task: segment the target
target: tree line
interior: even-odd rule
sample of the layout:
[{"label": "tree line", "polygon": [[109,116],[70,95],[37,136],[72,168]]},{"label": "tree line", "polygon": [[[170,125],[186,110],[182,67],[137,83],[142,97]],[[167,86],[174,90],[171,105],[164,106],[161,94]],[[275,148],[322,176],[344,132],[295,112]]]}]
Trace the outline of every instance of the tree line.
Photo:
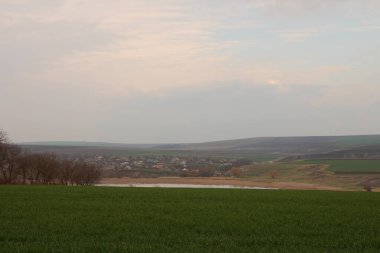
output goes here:
[{"label": "tree line", "polygon": [[95,165],[81,160],[67,159],[58,158],[55,154],[47,153],[31,153],[22,149],[19,145],[9,142],[6,133],[0,130],[0,184],[51,184],[74,185],[90,185],[96,183],[99,179],[101,175],[101,171],[99,167]]}]

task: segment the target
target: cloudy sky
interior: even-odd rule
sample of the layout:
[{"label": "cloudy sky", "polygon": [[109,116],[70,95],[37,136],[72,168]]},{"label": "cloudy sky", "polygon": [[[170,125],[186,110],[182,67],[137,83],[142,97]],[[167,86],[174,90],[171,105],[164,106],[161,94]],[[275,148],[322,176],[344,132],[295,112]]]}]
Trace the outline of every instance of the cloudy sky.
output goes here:
[{"label": "cloudy sky", "polygon": [[195,142],[248,137],[268,136],[368,134],[380,133],[380,0],[374,0],[153,0],[0,0],[0,128],[5,129],[14,141],[68,140],[143,143]]}]

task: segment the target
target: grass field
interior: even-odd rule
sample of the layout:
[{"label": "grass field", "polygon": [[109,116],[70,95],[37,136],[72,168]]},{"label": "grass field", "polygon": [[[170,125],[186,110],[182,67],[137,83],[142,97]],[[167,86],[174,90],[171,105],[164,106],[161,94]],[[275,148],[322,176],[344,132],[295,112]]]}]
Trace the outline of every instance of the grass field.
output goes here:
[{"label": "grass field", "polygon": [[361,192],[343,192],[255,190],[128,188],[75,187],[44,186],[0,186],[0,252],[197,252],[365,252],[380,252],[380,194]]},{"label": "grass field", "polygon": [[366,145],[379,145],[380,143],[380,136],[378,135],[364,135],[362,136],[343,136],[337,137],[337,144],[342,147],[352,146],[359,145],[361,146]]},{"label": "grass field", "polygon": [[338,173],[367,173],[365,172],[372,173],[380,173],[380,160],[307,160],[303,162],[305,163],[316,164],[325,164],[329,165],[328,169],[331,171]]}]

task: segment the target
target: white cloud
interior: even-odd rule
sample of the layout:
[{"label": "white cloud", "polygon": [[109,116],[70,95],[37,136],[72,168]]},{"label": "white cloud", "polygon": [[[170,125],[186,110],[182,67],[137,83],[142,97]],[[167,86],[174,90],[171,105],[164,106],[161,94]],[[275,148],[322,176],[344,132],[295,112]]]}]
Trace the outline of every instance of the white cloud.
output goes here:
[{"label": "white cloud", "polygon": [[[19,78],[25,82],[40,85],[80,86],[92,89],[102,94],[129,93],[134,91],[143,92],[158,92],[164,89],[183,87],[192,87],[238,80],[260,83],[267,79],[268,68],[256,63],[236,58],[226,53],[227,49],[239,47],[244,44],[238,41],[228,40],[223,41],[215,39],[214,32],[221,27],[221,20],[195,17],[184,6],[168,1],[168,5],[151,3],[150,1],[118,2],[109,5],[104,2],[76,1],[71,0],[56,8],[51,12],[34,14],[23,16],[24,20],[19,22],[44,22],[51,23],[53,27],[62,22],[74,22],[91,24],[98,29],[99,33],[106,32],[115,38],[112,41],[94,48],[83,49],[69,53],[52,61],[41,70],[23,73]],[[233,22],[234,25],[243,25],[247,27],[247,22]],[[42,33],[38,35],[43,39],[46,34]]]},{"label": "white cloud", "polygon": [[280,34],[280,36],[286,40],[286,41],[291,42],[302,42],[306,39],[315,35],[317,33],[315,32],[285,32]]},{"label": "white cloud", "polygon": [[[150,131],[152,118],[158,121],[165,115],[161,127],[168,138],[178,131],[173,139],[180,140],[187,127],[195,129],[207,121],[204,132],[204,141],[222,124],[225,129],[214,138],[223,138],[234,129],[244,137],[253,134],[259,123],[261,130],[260,135],[278,135],[278,124],[283,130],[282,134],[294,133],[294,119],[305,129],[314,129],[310,134],[327,133],[332,121],[350,122],[351,108],[369,108],[378,101],[379,88],[378,81],[378,47],[379,35],[375,32],[379,23],[379,1],[365,1],[343,0],[339,1],[263,0],[247,1],[211,0],[207,1],[171,0],[137,0],[125,1],[85,0],[0,0],[0,76],[0,112],[7,128],[15,132],[19,139],[60,139],[57,130],[66,138],[84,138],[96,140],[103,131],[110,135],[104,140],[117,139],[129,133],[125,129],[134,124],[132,139],[162,141],[161,134],[153,133],[148,138],[145,133]],[[339,110],[331,110],[341,106],[348,116],[342,120]],[[313,108],[316,121],[309,124],[310,112]],[[371,31],[357,36],[351,31]],[[198,98],[202,102],[194,111],[194,103]],[[195,130],[190,136],[193,140],[200,133]],[[24,126],[29,124],[30,133],[25,133]],[[318,125],[325,120],[324,130]],[[367,129],[356,125],[353,129]],[[226,117],[226,110],[233,118]],[[176,115],[183,115],[179,122]],[[286,126],[293,129],[287,132]]]},{"label": "white cloud", "polygon": [[348,29],[348,31],[357,32],[375,32],[380,30],[380,25],[375,25],[371,24],[373,25],[366,25],[356,26]]}]

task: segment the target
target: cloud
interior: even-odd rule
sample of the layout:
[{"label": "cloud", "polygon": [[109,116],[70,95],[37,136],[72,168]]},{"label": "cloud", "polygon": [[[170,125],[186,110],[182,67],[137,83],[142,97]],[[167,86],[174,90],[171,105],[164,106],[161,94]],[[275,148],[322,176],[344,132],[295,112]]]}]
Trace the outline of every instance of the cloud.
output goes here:
[{"label": "cloud", "polygon": [[317,33],[315,32],[285,32],[280,34],[280,36],[286,40],[286,41],[291,42],[302,42],[308,38],[309,38],[315,35]]},{"label": "cloud", "polygon": [[352,68],[344,66],[343,66],[326,66],[319,68],[319,71],[324,74],[330,74],[343,73],[348,71]]},{"label": "cloud", "polygon": [[[19,78],[19,82],[65,86],[80,86],[95,90],[101,94],[112,94],[138,92],[158,92],[162,90],[179,87],[189,87],[200,86],[242,79],[254,83],[262,83],[267,77],[268,68],[259,64],[241,60],[228,53],[229,48],[237,48],[245,43],[232,40],[217,40],[213,34],[224,24],[217,20],[219,16],[214,19],[193,17],[193,12],[189,13],[188,7],[178,4],[171,5],[173,1],[167,1],[168,5],[162,4],[153,4],[149,1],[137,2],[113,2],[107,6],[104,2],[75,1],[67,1],[45,15],[40,13],[23,16],[24,20],[19,22],[34,22],[33,29],[42,23],[50,24],[54,28],[60,27],[61,34],[72,34],[72,28],[59,25],[69,23],[85,25],[93,28],[98,35],[110,38],[89,47],[93,40],[85,31],[77,41],[88,46],[67,52],[63,55],[49,61],[43,68],[23,71]],[[32,34],[23,31],[22,37],[30,36],[43,41],[53,34],[45,32],[46,28],[37,32],[35,28]],[[231,23],[234,25],[248,27],[246,21]],[[64,38],[63,41],[68,42],[71,38]],[[86,39],[87,35],[91,40]]]},{"label": "cloud", "polygon": [[278,12],[292,13],[295,14],[312,13],[329,10],[329,11],[334,10],[343,9],[348,11],[350,10],[354,10],[359,8],[363,10],[371,10],[372,8],[379,7],[380,3],[376,0],[364,0],[360,1],[354,0],[327,0],[315,1],[293,0],[249,0],[245,2],[250,2],[253,6]]},{"label": "cloud", "polygon": [[[30,24],[16,34],[9,34],[8,38],[18,36],[22,40],[32,39],[44,42],[56,37],[64,43],[72,45],[70,51],[58,49],[62,54],[56,53],[54,59],[50,59],[39,71],[24,69],[20,78],[32,80],[37,83],[44,82],[62,85],[87,85],[101,88],[107,86],[107,90],[124,91],[134,90],[147,91],[176,86],[199,85],[221,81],[243,80],[253,83],[264,83],[275,76],[289,82],[304,81],[304,78],[289,77],[294,74],[272,62],[263,63],[252,59],[242,59],[228,52],[240,49],[252,50],[246,45],[253,45],[255,41],[238,41],[233,38],[220,40],[214,35],[219,29],[249,28],[252,34],[258,25],[256,20],[248,15],[252,9],[314,8],[327,5],[348,5],[352,1],[335,2],[287,1],[238,1],[233,3],[226,1],[195,2],[166,0],[162,1],[80,1],[76,0],[54,1],[39,0],[33,4],[23,1],[5,1],[9,9],[5,8],[7,25]],[[318,30],[303,29],[285,29],[285,32],[280,32],[280,37],[290,42],[301,42],[316,35]],[[53,42],[43,48],[55,48],[56,44]],[[78,26],[89,30],[75,31]],[[107,38],[94,43],[94,38]],[[82,36],[72,36],[79,31]],[[45,50],[36,46],[37,51]],[[204,12],[212,10],[212,15]],[[244,18],[239,20],[239,14]],[[92,35],[87,31],[92,31]]]},{"label": "cloud", "polygon": [[357,32],[375,32],[380,30],[380,23],[379,25],[375,25],[371,24],[373,25],[364,25],[352,27],[348,29],[348,31]]},{"label": "cloud", "polygon": [[[178,141],[188,125],[195,129],[204,122],[207,129],[201,131],[206,141],[208,135],[222,139],[233,129],[245,138],[260,124],[258,135],[279,135],[278,125],[288,125],[290,133],[295,126],[290,122],[299,116],[304,121],[308,120],[308,109],[317,119],[311,127],[317,132],[318,122],[326,120],[325,131],[336,115],[343,112],[335,108],[348,107],[347,111],[357,107],[361,113],[377,102],[379,53],[377,27],[380,7],[378,1],[360,1],[242,0],[232,1],[224,0],[196,1],[180,0],[140,1],[62,0],[8,1],[0,0],[0,76],[0,112],[8,129],[16,129],[18,136],[36,136],[41,139],[51,139],[53,130],[66,131],[65,138],[93,138],[105,129],[108,139],[117,137],[114,132],[122,135],[131,123],[137,141],[148,132],[152,118],[157,122],[164,118],[160,126],[168,139],[176,130]],[[20,126],[29,124],[33,126],[27,135]],[[224,129],[213,136],[213,129],[224,124]],[[159,133],[152,133],[150,139],[159,141]],[[9,103],[16,109],[8,112]],[[358,35],[355,31],[368,31]],[[348,117],[340,122],[347,123]]]},{"label": "cloud", "polygon": [[[363,78],[363,80],[356,80],[350,83],[339,83],[334,85],[330,85],[325,91],[324,95],[319,98],[315,103],[317,105],[321,107],[338,107],[345,108],[348,110],[354,108],[366,108],[374,106],[380,103],[380,100],[378,96],[380,92],[380,87],[376,79],[371,79],[367,80]],[[379,78],[380,76],[376,77]]]}]

